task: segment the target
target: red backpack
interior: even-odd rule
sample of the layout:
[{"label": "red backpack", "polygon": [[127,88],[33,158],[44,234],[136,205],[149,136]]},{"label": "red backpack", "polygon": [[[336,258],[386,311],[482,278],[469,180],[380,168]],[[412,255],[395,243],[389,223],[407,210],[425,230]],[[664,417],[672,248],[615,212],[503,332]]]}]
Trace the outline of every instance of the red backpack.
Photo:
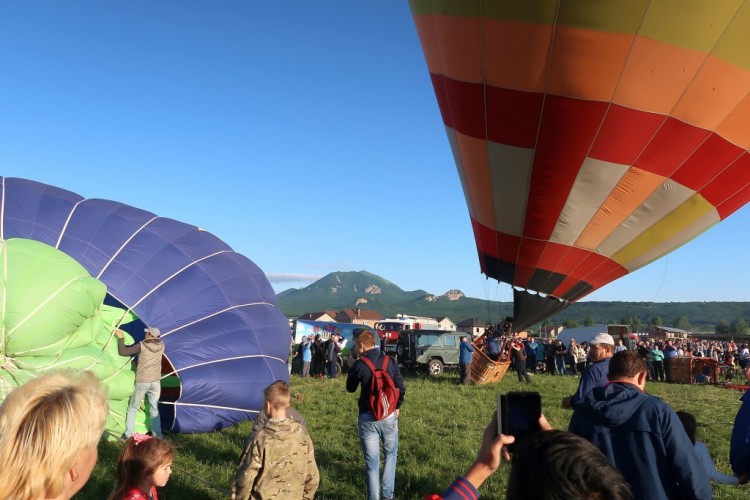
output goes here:
[{"label": "red backpack", "polygon": [[384,419],[396,410],[396,406],[400,396],[400,391],[396,386],[392,377],[387,371],[388,364],[390,359],[389,356],[385,355],[381,369],[377,369],[371,361],[365,357],[360,358],[369,368],[372,372],[369,401],[369,407],[372,414],[378,421]]}]

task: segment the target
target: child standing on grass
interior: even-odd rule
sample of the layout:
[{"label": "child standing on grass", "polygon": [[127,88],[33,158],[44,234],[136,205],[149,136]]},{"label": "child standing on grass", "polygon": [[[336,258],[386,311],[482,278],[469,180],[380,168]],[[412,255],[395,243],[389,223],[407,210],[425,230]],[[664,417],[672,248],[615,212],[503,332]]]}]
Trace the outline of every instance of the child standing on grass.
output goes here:
[{"label": "child standing on grass", "polygon": [[290,405],[290,389],[286,382],[279,380],[264,389],[265,407],[264,412],[270,417],[262,428],[256,433],[243,451],[232,487],[232,500],[264,499],[297,499],[312,500],[319,484],[319,474],[314,455],[313,445],[305,427],[287,416],[287,409]]},{"label": "child standing on grass", "polygon": [[108,500],[158,500],[156,487],[163,487],[169,480],[174,453],[172,446],[163,439],[137,433],[133,433],[131,437],[127,439],[120,455],[117,468],[117,481],[114,489]]}]

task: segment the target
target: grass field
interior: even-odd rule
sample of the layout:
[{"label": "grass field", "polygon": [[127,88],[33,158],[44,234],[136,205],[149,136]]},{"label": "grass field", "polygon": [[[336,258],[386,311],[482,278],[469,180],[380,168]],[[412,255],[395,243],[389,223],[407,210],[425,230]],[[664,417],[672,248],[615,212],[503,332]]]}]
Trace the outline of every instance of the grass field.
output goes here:
[{"label": "grass field", "polygon": [[[457,372],[448,372],[436,379],[420,374],[405,374],[407,393],[400,417],[400,438],[395,497],[402,499],[420,499],[424,493],[439,493],[473,461],[481,439],[482,431],[495,408],[497,391],[529,390],[529,386],[518,382],[515,374],[509,373],[500,384],[465,387],[458,385]],[[364,497],[363,461],[356,434],[357,395],[345,391],[345,376],[330,380],[308,379],[292,376],[293,405],[306,417],[315,448],[321,480],[316,499],[346,500]],[[171,481],[158,492],[161,500],[227,498],[238,457],[251,428],[251,423],[247,422],[219,432],[191,435],[172,434],[166,437],[177,449]],[[728,461],[730,436],[741,393],[718,386],[694,386],[648,382],[646,391],[662,398],[675,409],[692,412],[699,422],[698,439],[706,443],[720,472],[730,473]],[[542,393],[543,411],[553,428],[567,429],[571,412],[560,407],[561,398],[574,392],[577,385],[577,378],[537,375],[531,388]],[[75,498],[80,499],[105,499],[113,487],[115,466],[120,445],[114,443],[101,443],[99,461],[90,481]],[[504,463],[500,470],[483,485],[480,491],[484,499],[503,499],[509,469]],[[716,499],[750,499],[750,487],[713,485]]]}]

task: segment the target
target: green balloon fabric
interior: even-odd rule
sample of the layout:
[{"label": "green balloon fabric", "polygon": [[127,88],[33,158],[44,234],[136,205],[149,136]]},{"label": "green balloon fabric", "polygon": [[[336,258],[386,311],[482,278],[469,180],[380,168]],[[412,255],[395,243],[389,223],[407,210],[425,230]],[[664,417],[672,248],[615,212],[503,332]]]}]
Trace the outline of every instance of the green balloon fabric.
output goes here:
[{"label": "green balloon fabric", "polygon": [[[0,400],[4,399],[10,390],[46,372],[58,369],[91,370],[108,386],[110,410],[105,428],[115,437],[123,432],[128,399],[134,388],[134,375],[129,357],[118,356],[114,329],[135,319],[133,314],[122,309],[105,305],[106,286],[92,276],[76,261],[64,253],[46,244],[26,239],[0,239],[0,270],[6,278],[2,283],[2,323],[0,327]],[[145,416],[141,413],[139,425],[143,430]]]}]

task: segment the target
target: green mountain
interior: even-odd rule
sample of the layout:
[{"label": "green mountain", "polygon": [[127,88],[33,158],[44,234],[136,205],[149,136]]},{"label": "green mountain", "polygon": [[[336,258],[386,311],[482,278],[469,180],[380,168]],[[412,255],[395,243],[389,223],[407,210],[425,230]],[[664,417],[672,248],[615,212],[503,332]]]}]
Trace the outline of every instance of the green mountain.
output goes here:
[{"label": "green mountain", "polygon": [[346,308],[359,308],[375,310],[387,314],[394,308],[398,308],[400,304],[422,299],[430,295],[424,290],[406,291],[389,281],[376,275],[363,271],[357,272],[336,272],[328,274],[319,280],[302,289],[289,289],[277,295],[280,309],[288,316],[298,316],[307,312],[314,312],[331,309],[338,310]]},{"label": "green mountain", "polygon": [[[456,323],[470,317],[490,322],[497,322],[506,316],[513,315],[512,302],[499,302],[467,297],[459,290],[451,290],[441,295],[432,294],[423,290],[405,291],[393,283],[377,275],[364,271],[354,272],[334,272],[301,289],[289,289],[277,295],[279,307],[284,314],[290,317],[297,317],[305,313],[348,308],[359,308],[378,311],[385,316],[391,317],[399,313],[432,317],[448,317]],[[683,326],[686,319],[694,330],[712,330],[714,325],[739,321],[750,323],[750,302],[678,302],[662,303],[640,302],[607,302],[590,301],[576,303],[549,319],[553,325],[572,320],[583,324],[587,319],[597,323],[621,323],[625,319],[646,324],[658,317],[664,326],[674,326],[680,320]]]}]

